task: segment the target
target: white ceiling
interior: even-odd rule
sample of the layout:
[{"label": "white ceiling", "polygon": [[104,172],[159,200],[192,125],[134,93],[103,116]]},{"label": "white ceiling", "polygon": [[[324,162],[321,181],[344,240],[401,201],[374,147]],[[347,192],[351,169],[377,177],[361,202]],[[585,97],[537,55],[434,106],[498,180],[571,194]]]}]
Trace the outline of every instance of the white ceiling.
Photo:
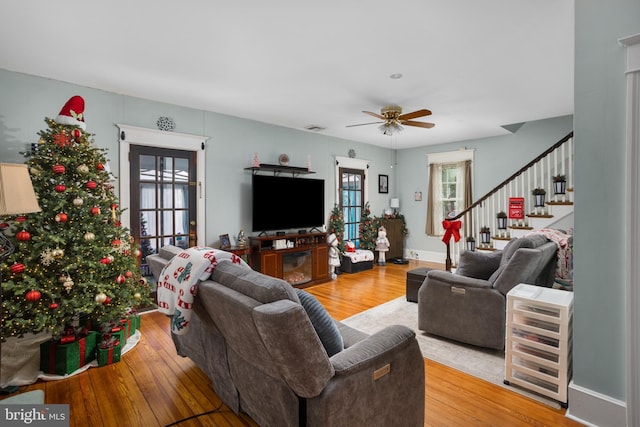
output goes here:
[{"label": "white ceiling", "polygon": [[[297,129],[314,124],[326,128],[321,134],[383,146],[410,147],[507,134],[501,126],[573,113],[574,0],[430,0],[368,1],[326,0],[223,1],[205,0],[119,0],[98,2],[59,0],[4,1],[0,18],[0,68],[50,78],[127,95],[221,113]],[[347,125],[376,121],[361,110],[379,112],[382,106],[398,103],[406,113],[427,107],[434,115],[416,120],[436,123],[433,129],[407,127],[396,137],[382,136],[375,125],[346,128]],[[392,73],[402,73],[402,79],[390,79]]]}]

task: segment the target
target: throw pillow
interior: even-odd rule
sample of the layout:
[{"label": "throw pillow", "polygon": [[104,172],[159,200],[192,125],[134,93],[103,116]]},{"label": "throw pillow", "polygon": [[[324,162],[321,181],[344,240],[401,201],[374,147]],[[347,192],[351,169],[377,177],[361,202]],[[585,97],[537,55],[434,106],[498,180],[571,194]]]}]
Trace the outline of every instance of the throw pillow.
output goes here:
[{"label": "throw pillow", "polygon": [[329,357],[330,357],[344,349],[344,344],[343,339],[335,323],[321,303],[312,295],[301,289],[296,288],[296,292],[300,301],[308,316]]}]

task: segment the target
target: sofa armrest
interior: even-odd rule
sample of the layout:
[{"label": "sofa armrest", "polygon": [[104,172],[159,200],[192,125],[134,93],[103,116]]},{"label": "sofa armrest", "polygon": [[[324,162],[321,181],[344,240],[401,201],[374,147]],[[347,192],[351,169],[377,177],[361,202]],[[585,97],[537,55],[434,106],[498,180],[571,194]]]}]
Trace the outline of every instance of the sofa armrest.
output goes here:
[{"label": "sofa armrest", "polygon": [[[470,288],[487,289],[492,287],[491,283],[485,280],[469,277],[459,275],[440,270],[433,270],[429,271],[425,280],[425,284],[427,282],[433,286],[443,285],[445,286],[466,287]],[[424,286],[422,286],[419,291],[419,295],[422,294]]]},{"label": "sofa armrest", "polygon": [[403,326],[395,325],[382,329],[330,358],[336,373],[319,396],[307,401],[307,425],[343,425],[384,426],[401,424],[408,427],[420,427],[424,426],[425,387],[424,360],[413,331]]},{"label": "sofa armrest", "polygon": [[413,343],[417,343],[415,336],[415,332],[407,327],[399,325],[393,325],[383,329],[376,333],[371,335],[348,348],[334,355],[330,359],[335,371],[336,375],[348,375],[353,372],[372,368],[376,369],[388,358],[387,353],[392,352],[398,352],[409,346]]}]

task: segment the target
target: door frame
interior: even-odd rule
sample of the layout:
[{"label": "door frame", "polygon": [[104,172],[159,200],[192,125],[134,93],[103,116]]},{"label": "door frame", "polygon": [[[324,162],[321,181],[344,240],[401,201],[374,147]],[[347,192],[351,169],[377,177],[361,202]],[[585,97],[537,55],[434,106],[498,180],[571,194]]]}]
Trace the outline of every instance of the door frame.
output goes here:
[{"label": "door frame", "polygon": [[196,201],[197,245],[201,246],[205,244],[205,197],[206,193],[205,182],[205,156],[206,142],[210,137],[197,135],[163,131],[121,124],[115,124],[119,129],[118,135],[119,143],[119,185],[120,207],[124,210],[120,219],[123,226],[130,228],[130,160],[130,148],[131,144],[197,152],[197,196]]}]

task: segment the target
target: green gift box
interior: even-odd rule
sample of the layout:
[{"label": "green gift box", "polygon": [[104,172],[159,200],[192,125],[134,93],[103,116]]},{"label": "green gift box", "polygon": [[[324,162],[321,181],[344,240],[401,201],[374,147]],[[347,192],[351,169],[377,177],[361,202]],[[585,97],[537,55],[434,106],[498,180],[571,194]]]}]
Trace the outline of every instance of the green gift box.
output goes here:
[{"label": "green gift box", "polygon": [[40,349],[40,369],[46,373],[52,374],[63,375],[71,373],[95,359],[95,352],[97,344],[98,332],[89,332],[86,337],[76,338],[74,342],[63,344],[59,342],[49,341],[41,344]]},{"label": "green gift box", "polygon": [[122,343],[120,340],[117,345],[107,348],[98,348],[97,353],[98,366],[103,366],[118,362],[121,357]]},{"label": "green gift box", "polygon": [[131,334],[132,336],[135,332],[137,330],[140,328],[141,320],[141,316],[139,315],[133,315],[129,318],[131,321]]}]

